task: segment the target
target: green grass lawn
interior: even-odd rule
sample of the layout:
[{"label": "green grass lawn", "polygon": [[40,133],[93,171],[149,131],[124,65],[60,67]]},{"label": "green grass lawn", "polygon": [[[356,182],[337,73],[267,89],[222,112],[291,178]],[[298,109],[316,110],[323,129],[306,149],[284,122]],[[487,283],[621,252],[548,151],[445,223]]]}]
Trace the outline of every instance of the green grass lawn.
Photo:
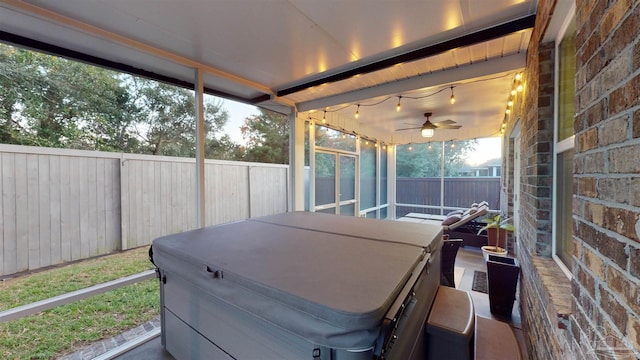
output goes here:
[{"label": "green grass lawn", "polygon": [[[152,279],[108,292],[20,319],[0,324],[0,359],[51,359],[78,349],[92,342],[111,337],[159,316],[159,297],[158,280]],[[116,254],[85,261],[0,282],[0,311],[26,304],[154,268],[147,256],[148,246]]]}]

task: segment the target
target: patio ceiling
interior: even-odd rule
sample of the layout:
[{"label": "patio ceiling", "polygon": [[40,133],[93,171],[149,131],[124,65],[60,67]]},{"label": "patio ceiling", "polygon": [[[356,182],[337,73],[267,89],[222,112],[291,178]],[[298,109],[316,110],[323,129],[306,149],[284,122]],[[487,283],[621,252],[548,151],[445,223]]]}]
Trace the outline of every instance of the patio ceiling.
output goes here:
[{"label": "patio ceiling", "polygon": [[[352,119],[359,103],[359,123],[395,143],[424,142],[418,131],[395,131],[400,128],[422,125],[424,112],[433,112],[432,123],[450,119],[463,126],[458,130],[436,130],[434,141],[498,135],[515,73],[525,67],[526,53],[537,6],[537,0],[430,0],[414,1],[392,0],[220,0],[216,1],[190,0],[173,1],[165,0],[63,0],[0,0],[0,41],[15,43],[185,86],[194,83],[194,68],[203,68],[206,92],[287,113],[292,105],[305,116],[310,111],[316,119],[325,111]],[[452,86],[457,102],[449,105]],[[401,111],[395,111],[400,95]]]}]

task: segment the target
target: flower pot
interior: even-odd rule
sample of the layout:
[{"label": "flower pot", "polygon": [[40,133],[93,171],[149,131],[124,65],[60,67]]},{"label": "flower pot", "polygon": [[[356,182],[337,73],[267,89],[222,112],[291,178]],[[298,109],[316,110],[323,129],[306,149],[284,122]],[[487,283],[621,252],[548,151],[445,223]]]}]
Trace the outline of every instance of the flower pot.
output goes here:
[{"label": "flower pot", "polygon": [[502,256],[488,255],[487,270],[488,290],[491,313],[500,316],[510,318],[512,312],[520,269],[517,259],[510,257]]},{"label": "flower pot", "polygon": [[485,262],[489,260],[489,255],[500,256],[502,257],[507,256],[507,250],[503,248],[494,246],[482,246],[481,248]]}]

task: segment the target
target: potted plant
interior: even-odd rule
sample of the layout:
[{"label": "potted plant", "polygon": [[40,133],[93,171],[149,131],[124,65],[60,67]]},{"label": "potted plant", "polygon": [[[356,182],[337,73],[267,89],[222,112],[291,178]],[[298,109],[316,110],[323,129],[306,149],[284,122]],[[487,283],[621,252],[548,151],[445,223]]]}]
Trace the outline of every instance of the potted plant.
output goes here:
[{"label": "potted plant", "polygon": [[487,263],[487,275],[488,293],[491,313],[499,316],[503,316],[507,318],[511,317],[514,302],[516,298],[516,291],[520,269],[517,259],[506,256],[501,256],[489,255]]},{"label": "potted plant", "polygon": [[516,259],[507,256],[506,244],[507,232],[515,230],[514,226],[508,222],[512,219],[510,218],[502,220],[500,214],[482,221],[487,224],[479,230],[478,234],[486,230],[488,237],[488,245],[482,247],[483,255],[486,261],[487,269],[488,293],[491,313],[499,316],[510,317],[512,312],[520,269]]},{"label": "potted plant", "polygon": [[[507,256],[506,244],[507,236],[507,231],[514,231],[514,226],[508,222],[512,219],[510,217],[501,221],[501,214],[496,215],[482,220],[481,221],[487,224],[478,231],[479,236],[483,231],[487,231],[488,241],[488,245],[481,247],[485,261],[487,261],[489,255],[502,256]],[[502,241],[504,238],[504,246]]]}]

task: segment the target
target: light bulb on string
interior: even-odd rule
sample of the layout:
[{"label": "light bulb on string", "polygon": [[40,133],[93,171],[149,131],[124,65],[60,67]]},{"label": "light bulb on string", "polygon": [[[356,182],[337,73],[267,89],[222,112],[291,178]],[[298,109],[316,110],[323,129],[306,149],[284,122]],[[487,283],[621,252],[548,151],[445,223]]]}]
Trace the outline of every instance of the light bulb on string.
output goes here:
[{"label": "light bulb on string", "polygon": [[513,104],[513,100],[509,100],[507,104],[508,107],[512,107],[514,103]]},{"label": "light bulb on string", "polygon": [[450,105],[451,104],[453,105],[456,101],[455,97],[453,93],[453,86],[449,87],[451,88]]},{"label": "light bulb on string", "polygon": [[515,80],[518,81],[520,81],[522,78],[522,73],[517,73],[515,76]]},{"label": "light bulb on string", "polygon": [[512,89],[510,94],[513,96],[515,96],[517,92],[516,91],[515,89]]},{"label": "light bulb on string", "polygon": [[517,93],[518,92],[522,92],[523,90],[523,86],[522,84],[518,84],[516,88]]},{"label": "light bulb on string", "polygon": [[323,115],[322,122],[322,123],[326,123],[326,110],[325,110]]},{"label": "light bulb on string", "polygon": [[358,119],[359,117],[359,111],[360,103],[359,105],[358,103],[357,108],[355,115],[355,118]]},{"label": "light bulb on string", "polygon": [[401,109],[401,104],[400,104],[402,96],[398,96],[398,102],[396,106],[396,112],[399,112]]}]

